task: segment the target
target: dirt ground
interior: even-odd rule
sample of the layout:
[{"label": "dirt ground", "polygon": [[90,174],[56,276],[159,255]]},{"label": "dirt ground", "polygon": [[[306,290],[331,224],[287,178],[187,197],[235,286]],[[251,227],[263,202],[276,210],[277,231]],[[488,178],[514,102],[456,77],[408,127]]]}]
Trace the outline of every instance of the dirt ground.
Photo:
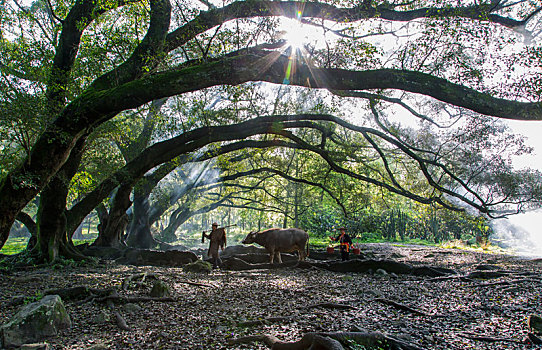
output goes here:
[{"label": "dirt ground", "polygon": [[[121,286],[127,277],[144,272],[151,273],[171,286],[173,301],[163,302],[150,301],[126,304],[118,303],[114,307],[123,317],[130,330],[121,330],[112,314],[112,310],[103,303],[95,301],[67,300],[65,304],[73,324],[72,328],[46,340],[55,349],[267,349],[263,343],[228,345],[229,340],[248,335],[269,334],[285,341],[296,341],[306,332],[363,330],[383,332],[427,349],[532,349],[541,348],[525,341],[528,332],[527,319],[530,314],[542,315],[542,261],[509,256],[422,246],[401,246],[386,244],[362,244],[362,251],[378,258],[389,258],[414,265],[428,265],[455,269],[461,275],[446,279],[389,274],[385,275],[362,273],[336,273],[318,269],[286,269],[234,272],[217,269],[210,274],[189,274],[177,268],[122,266],[110,262],[90,267],[67,267],[60,269],[36,269],[0,273],[0,323],[5,323],[21,306],[12,304],[17,296],[25,296],[28,301],[38,298],[48,289],[71,287],[80,285],[95,288],[117,287],[121,296],[148,296],[153,281],[150,277],[140,284],[130,284],[126,291]],[[476,270],[480,264],[491,264],[506,272],[504,276],[487,280],[458,278]],[[410,312],[381,301],[392,301],[410,307]],[[258,323],[271,316],[278,319]]]}]

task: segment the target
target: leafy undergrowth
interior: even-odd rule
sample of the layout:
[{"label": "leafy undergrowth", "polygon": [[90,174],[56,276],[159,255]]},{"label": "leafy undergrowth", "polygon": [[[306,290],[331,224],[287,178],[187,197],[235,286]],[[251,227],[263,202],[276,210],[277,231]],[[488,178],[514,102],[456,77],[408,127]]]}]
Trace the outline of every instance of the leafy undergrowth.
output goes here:
[{"label": "leafy undergrowth", "polygon": [[[0,277],[0,323],[5,322],[20,308],[9,303],[21,294],[28,302],[36,299],[48,289],[85,285],[94,288],[118,288],[120,296],[148,296],[152,283],[151,278],[122,290],[121,285],[128,277],[145,272],[154,274],[172,287],[173,301],[165,302],[148,301],[135,303],[142,309],[115,304],[131,330],[121,330],[114,321],[111,311],[105,304],[95,301],[65,301],[74,326],[47,340],[53,349],[127,349],[267,349],[263,343],[228,345],[228,340],[249,335],[269,334],[286,341],[298,340],[304,333],[361,330],[383,332],[427,349],[536,349],[534,345],[523,343],[529,330],[525,319],[531,314],[542,314],[542,302],[540,298],[542,262],[497,254],[419,246],[395,246],[388,244],[367,244],[362,246],[363,251],[370,251],[379,258],[390,258],[415,265],[421,264],[452,268],[464,275],[480,264],[491,264],[511,273],[491,280],[434,279],[407,275],[343,274],[313,269],[258,270],[243,272],[216,270],[207,275],[185,273],[179,268],[121,266],[110,263],[89,267],[67,267],[61,270],[41,269],[3,273]],[[401,310],[381,300],[393,301],[417,310],[419,314]],[[521,273],[537,273],[536,277],[520,278]],[[271,322],[252,322],[270,317],[279,317]],[[350,307],[325,307],[323,303]],[[470,339],[476,336],[489,337],[485,340]]]}]

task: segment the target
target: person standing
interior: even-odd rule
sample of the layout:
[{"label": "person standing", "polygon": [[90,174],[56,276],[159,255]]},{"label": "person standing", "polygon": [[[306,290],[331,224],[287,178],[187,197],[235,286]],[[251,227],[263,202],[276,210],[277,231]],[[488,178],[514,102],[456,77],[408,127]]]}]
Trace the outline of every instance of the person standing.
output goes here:
[{"label": "person standing", "polygon": [[346,232],[346,228],[342,227],[339,228],[340,233],[336,238],[330,237],[333,241],[335,241],[339,242],[340,246],[341,260],[344,261],[349,260],[349,250],[353,243],[350,237]]},{"label": "person standing", "polygon": [[210,241],[208,252],[208,257],[210,257],[214,268],[221,266],[221,261],[219,257],[219,247],[222,251],[226,245],[226,237],[225,228],[218,228],[218,223],[212,223],[212,228],[208,236],[203,230],[202,237],[202,241],[203,243],[205,238],[209,239]]}]

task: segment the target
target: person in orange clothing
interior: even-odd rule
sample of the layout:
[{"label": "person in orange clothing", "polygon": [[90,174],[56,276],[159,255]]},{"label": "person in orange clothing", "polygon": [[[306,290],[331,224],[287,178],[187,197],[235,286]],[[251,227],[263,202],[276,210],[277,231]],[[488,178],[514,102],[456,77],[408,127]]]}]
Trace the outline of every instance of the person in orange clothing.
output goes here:
[{"label": "person in orange clothing", "polygon": [[351,238],[350,237],[346,232],[346,228],[342,227],[339,228],[340,232],[340,233],[336,238],[330,237],[333,241],[335,241],[339,242],[340,246],[341,260],[344,261],[349,260],[349,251],[353,243]]}]

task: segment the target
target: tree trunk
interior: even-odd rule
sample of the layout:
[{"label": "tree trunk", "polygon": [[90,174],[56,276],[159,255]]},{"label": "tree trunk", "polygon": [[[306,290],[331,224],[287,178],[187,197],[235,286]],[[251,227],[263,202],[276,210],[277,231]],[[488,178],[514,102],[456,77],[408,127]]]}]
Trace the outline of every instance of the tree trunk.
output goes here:
[{"label": "tree trunk", "polygon": [[113,203],[107,217],[107,219],[101,222],[101,226],[99,232],[99,236],[93,244],[94,246],[107,247],[118,247],[125,246],[123,239],[126,228],[128,224],[128,218],[126,212],[131,205],[130,196],[133,187],[130,185],[120,185],[114,196]]},{"label": "tree trunk", "polygon": [[36,256],[39,261],[45,261],[52,262],[61,257],[79,260],[84,259],[83,255],[79,253],[68,238],[66,228],[67,224],[65,208],[68,189],[66,182],[57,175],[45,188],[41,193],[41,199],[37,217],[37,241],[35,246],[33,247],[32,254]]},{"label": "tree trunk", "polygon": [[133,216],[128,235],[126,239],[126,243],[128,246],[146,249],[153,248],[157,243],[152,236],[150,227],[149,216],[149,211],[148,196],[138,196],[134,198],[133,205]]},{"label": "tree trunk", "polygon": [[180,207],[171,214],[168,225],[164,228],[160,234],[160,239],[166,242],[172,242],[177,239],[176,232],[179,227],[188,219],[189,219],[192,213],[188,208],[184,208]]},{"label": "tree trunk", "polygon": [[45,187],[40,196],[40,203],[37,215],[37,241],[32,250],[32,254],[36,256],[39,261],[46,260],[44,261],[53,262],[61,256],[67,258],[80,260],[85,258],[73,245],[67,234],[67,230],[66,205],[70,182],[77,171],[84,149],[86,137],[82,137],[73,148],[69,158],[59,171]]},{"label": "tree trunk", "polygon": [[[300,198],[299,189],[299,185],[296,181],[293,185],[294,185],[294,227],[299,228],[299,206]],[[298,157],[296,157],[295,164],[295,178],[299,178],[300,174],[300,170],[299,161]]]}]

